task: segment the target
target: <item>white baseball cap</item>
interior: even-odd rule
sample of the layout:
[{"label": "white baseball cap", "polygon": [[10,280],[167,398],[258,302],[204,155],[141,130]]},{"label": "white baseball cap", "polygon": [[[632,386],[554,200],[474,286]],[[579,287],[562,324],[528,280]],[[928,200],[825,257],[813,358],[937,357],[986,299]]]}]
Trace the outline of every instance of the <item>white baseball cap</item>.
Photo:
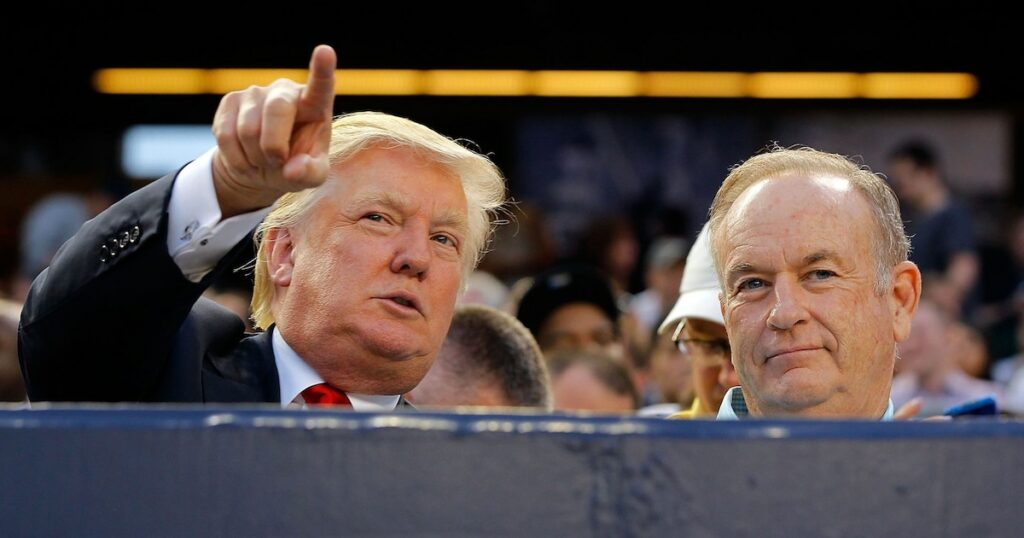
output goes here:
[{"label": "white baseball cap", "polygon": [[707,224],[704,225],[688,255],[680,287],[680,295],[676,303],[657,331],[660,335],[670,328],[675,329],[684,318],[698,318],[724,325],[719,299],[720,287],[712,258]]}]

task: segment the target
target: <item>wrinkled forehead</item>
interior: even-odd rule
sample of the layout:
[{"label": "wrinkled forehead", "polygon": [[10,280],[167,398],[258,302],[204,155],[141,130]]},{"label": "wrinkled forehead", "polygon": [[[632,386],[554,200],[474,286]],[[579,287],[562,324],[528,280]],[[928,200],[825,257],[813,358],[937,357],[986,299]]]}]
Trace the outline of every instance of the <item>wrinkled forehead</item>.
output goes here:
[{"label": "wrinkled forehead", "polygon": [[797,201],[801,204],[808,204],[807,209],[821,208],[822,204],[837,206],[853,192],[853,186],[847,179],[833,176],[809,176],[793,174],[784,176],[764,178],[752,184],[738,196],[726,216],[726,220],[740,220],[755,215],[769,214],[779,209],[787,202]]},{"label": "wrinkled forehead", "polygon": [[801,256],[804,250],[815,251],[824,248],[835,251],[847,251],[851,247],[860,246],[861,239],[870,241],[873,219],[866,200],[847,179],[833,176],[814,176],[792,175],[759,180],[746,189],[736,200],[726,214],[718,233],[718,262],[727,263],[735,254],[755,250],[762,252],[780,252],[784,249]]}]

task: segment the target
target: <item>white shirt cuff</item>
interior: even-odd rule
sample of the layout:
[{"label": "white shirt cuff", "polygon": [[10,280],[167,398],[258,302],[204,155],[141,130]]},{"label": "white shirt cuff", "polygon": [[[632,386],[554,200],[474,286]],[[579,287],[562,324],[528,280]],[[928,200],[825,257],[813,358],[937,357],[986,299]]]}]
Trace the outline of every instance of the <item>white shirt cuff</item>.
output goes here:
[{"label": "white shirt cuff", "polygon": [[168,251],[184,276],[193,282],[197,282],[213,269],[221,259],[269,213],[270,207],[235,216],[222,221],[213,181],[212,160],[216,147],[182,168],[173,185],[168,210],[168,230],[167,243]]}]

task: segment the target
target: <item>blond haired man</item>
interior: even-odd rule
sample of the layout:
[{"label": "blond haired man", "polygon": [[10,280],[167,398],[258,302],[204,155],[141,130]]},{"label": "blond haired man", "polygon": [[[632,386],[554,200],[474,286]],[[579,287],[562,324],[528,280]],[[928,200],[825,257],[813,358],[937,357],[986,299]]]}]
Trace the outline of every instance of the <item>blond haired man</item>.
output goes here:
[{"label": "blond haired man", "polygon": [[[463,277],[475,266],[490,233],[491,215],[504,202],[505,186],[498,169],[487,159],[421,125],[385,114],[359,113],[332,119],[336,57],[333,50],[323,45],[313,52],[307,85],[284,80],[224,96],[213,123],[218,146],[174,175],[136,192],[84,227],[34,284],[22,318],[20,341],[23,370],[32,400],[177,401],[259,401],[286,404],[338,403],[361,409],[390,409],[426,374],[445,337]],[[259,222],[253,312],[260,335],[244,335],[238,321],[198,297],[204,288],[245,250],[248,232]]]}]

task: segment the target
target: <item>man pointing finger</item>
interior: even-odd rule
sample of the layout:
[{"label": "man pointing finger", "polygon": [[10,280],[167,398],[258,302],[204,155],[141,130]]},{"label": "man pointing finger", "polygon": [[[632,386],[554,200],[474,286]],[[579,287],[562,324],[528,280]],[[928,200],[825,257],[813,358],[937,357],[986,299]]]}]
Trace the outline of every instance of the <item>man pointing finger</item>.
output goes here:
[{"label": "man pointing finger", "polygon": [[[35,283],[23,313],[19,348],[31,400],[168,401],[256,401],[309,404],[327,389],[356,408],[389,409],[424,376],[445,337],[462,279],[475,265],[491,230],[491,215],[505,200],[504,180],[490,160],[415,122],[380,113],[355,113],[330,120],[334,91],[335,51],[323,45],[313,52],[308,84],[281,81],[225,95],[213,121],[218,147],[178,171],[133,194],[82,228]],[[198,297],[216,276],[239,265],[234,261],[257,223],[258,256],[255,262],[254,320],[265,332],[246,336],[237,320]]]}]

